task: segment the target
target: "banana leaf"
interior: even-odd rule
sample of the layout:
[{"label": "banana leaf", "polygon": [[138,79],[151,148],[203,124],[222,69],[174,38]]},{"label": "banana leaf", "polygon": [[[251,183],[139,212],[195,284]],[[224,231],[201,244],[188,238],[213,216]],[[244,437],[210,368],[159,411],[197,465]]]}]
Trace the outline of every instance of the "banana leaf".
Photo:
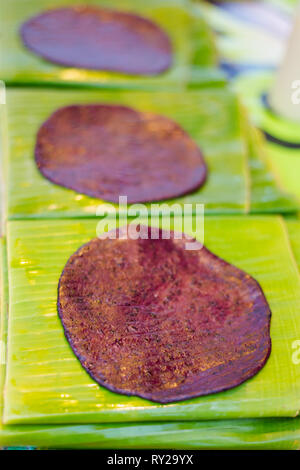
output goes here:
[{"label": "banana leaf", "polygon": [[293,253],[297,264],[300,270],[300,220],[298,219],[286,219],[285,222]]},{"label": "banana leaf", "polygon": [[[8,334],[7,374],[5,391],[4,424],[29,423],[66,423],[135,422],[140,421],[221,420],[242,418],[295,417],[300,409],[300,369],[291,359],[293,352],[292,343],[300,337],[300,279],[284,225],[280,217],[206,217],[205,222],[205,244],[213,252],[243,269],[259,281],[269,302],[272,312],[271,336],[273,343],[272,353],[265,367],[252,379],[229,391],[168,405],[159,405],[142,399],[115,394],[97,385],[82,368],[65,339],[56,309],[57,287],[59,276],[69,256],[81,245],[96,235],[97,220],[44,220],[37,223],[33,221],[13,221],[8,223],[8,255],[10,298]],[[185,228],[186,233],[192,232],[192,217]],[[173,223],[178,230],[178,219]]]},{"label": "banana leaf", "polygon": [[297,5],[297,0],[267,0],[267,2],[276,7],[280,7],[281,10],[289,14],[291,14],[294,12],[295,8]]},{"label": "banana leaf", "polygon": [[71,91],[15,89],[7,89],[7,110],[9,150],[6,156],[8,213],[8,219],[64,217],[95,217],[98,206],[104,202],[55,185],[43,177],[38,171],[34,161],[34,149],[36,132],[44,120],[58,107],[73,103],[107,102],[125,104],[140,110],[149,111],[168,116],[181,124],[204,151],[209,170],[208,182],[197,191],[183,197],[169,201],[169,203],[203,203],[207,213],[245,213],[249,207],[247,146],[243,134],[238,101],[232,92],[223,88],[192,91],[179,93],[167,92],[91,91]]},{"label": "banana leaf", "polygon": [[[194,11],[193,7],[189,2],[182,0],[124,0],[114,0],[113,7],[143,15],[157,22],[169,35],[173,44],[174,52],[174,64],[168,72],[156,77],[141,77],[102,71],[95,71],[59,66],[44,60],[25,48],[19,36],[19,28],[24,21],[46,9],[71,5],[87,4],[81,0],[29,0],[21,2],[17,0],[0,0],[1,15],[0,24],[1,33],[0,50],[0,59],[1,77],[8,85],[69,86],[132,88],[183,87],[189,83],[193,65],[203,67],[204,75],[198,74],[198,83],[217,84],[224,81],[222,74],[215,68],[216,60],[216,51],[212,34],[198,11]],[[89,0],[88,4],[112,7],[111,0]]]},{"label": "banana leaf", "polygon": [[273,171],[278,174],[281,182],[281,186],[291,193],[294,194],[298,201],[300,201],[300,188],[299,182],[300,162],[300,149],[289,149],[273,143],[269,142],[268,145],[268,150],[270,162],[273,168]]},{"label": "banana leaf", "polygon": [[8,289],[7,280],[6,257],[6,251],[4,239],[0,237],[0,416],[2,416],[3,406],[3,390],[5,374],[6,362],[7,325],[7,312],[8,308],[7,299],[7,293]]}]

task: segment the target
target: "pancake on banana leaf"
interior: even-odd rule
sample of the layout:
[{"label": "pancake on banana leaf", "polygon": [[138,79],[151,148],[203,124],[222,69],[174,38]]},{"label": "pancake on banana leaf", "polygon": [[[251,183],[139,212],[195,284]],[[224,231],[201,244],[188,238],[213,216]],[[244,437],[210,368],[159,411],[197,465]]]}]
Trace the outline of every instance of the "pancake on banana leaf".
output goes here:
[{"label": "pancake on banana leaf", "polygon": [[193,250],[186,248],[187,242],[191,243],[191,238],[181,234],[144,226],[139,227],[140,238],[131,237],[132,227],[126,226],[116,231],[115,238],[94,239],[84,245],[70,257],[60,278],[58,292],[58,311],[69,343],[82,365],[95,381],[112,391],[128,395],[133,395],[161,403],[169,403],[218,392],[235,387],[254,375],[263,367],[269,356],[271,348],[270,331],[270,321],[271,313],[265,297],[257,281],[243,271],[221,259],[194,240]]},{"label": "pancake on banana leaf", "polygon": [[127,196],[129,203],[155,201],[173,198],[189,193],[203,185],[206,179],[207,169],[201,150],[179,124],[166,117],[150,113],[139,112],[125,106],[93,104],[89,105],[75,105],[57,109],[41,127],[38,133],[35,151],[35,159],[40,172],[48,179],[57,184],[87,195],[113,202],[119,202],[119,196]]},{"label": "pancake on banana leaf", "polygon": [[157,75],[167,70],[172,64],[172,47],[169,37],[160,27],[150,20],[137,15],[93,6],[79,6],[60,8],[46,11],[29,19],[22,25],[21,34],[24,45],[37,54],[49,61],[65,66],[95,70],[102,70],[119,72],[138,75]]}]

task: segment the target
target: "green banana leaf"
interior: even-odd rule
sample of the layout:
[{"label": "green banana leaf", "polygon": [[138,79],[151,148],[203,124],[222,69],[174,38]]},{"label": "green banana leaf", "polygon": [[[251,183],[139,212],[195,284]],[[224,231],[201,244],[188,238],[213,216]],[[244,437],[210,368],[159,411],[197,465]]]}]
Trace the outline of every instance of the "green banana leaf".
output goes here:
[{"label": "green banana leaf", "polygon": [[[29,423],[69,423],[87,423],[138,421],[223,420],[236,418],[295,417],[300,409],[300,369],[292,360],[294,341],[300,338],[300,278],[284,225],[280,217],[205,217],[205,244],[213,252],[243,269],[259,281],[271,306],[272,314],[271,336],[273,343],[272,353],[265,367],[255,377],[236,388],[225,392],[169,405],[159,405],[142,399],[115,394],[96,384],[82,368],[65,339],[56,309],[57,287],[59,276],[69,256],[81,245],[96,235],[97,220],[44,220],[37,223],[33,221],[13,221],[8,223],[8,255],[10,298],[10,309],[8,331],[8,346],[4,412],[4,424]],[[190,217],[184,230],[188,233],[192,232],[192,220]],[[179,228],[175,219],[175,229]]]},{"label": "green banana leaf", "polygon": [[[7,299],[7,293],[8,289],[7,280],[7,276],[6,249],[4,239],[0,237],[0,416],[2,416],[3,408],[3,390],[5,374],[6,362],[6,354],[7,332],[7,312],[8,308]],[[1,447],[1,441],[0,444]]]},{"label": "green banana leaf", "polygon": [[250,213],[295,213],[299,208],[299,203],[296,198],[281,189],[279,184],[270,168],[266,155],[266,142],[259,130],[253,126],[249,124],[248,129],[249,161],[251,188],[250,189],[251,196]]},{"label": "green banana leaf", "polygon": [[[73,425],[0,425],[0,447],[45,448],[104,449],[111,449],[145,448],[156,449],[160,448],[189,449],[300,449],[300,418],[288,419],[263,419],[220,421],[189,422],[148,423]],[[292,223],[293,234],[296,241],[300,232],[300,222],[296,224]],[[7,289],[7,285],[2,290],[2,307],[5,293]],[[3,334],[4,328],[1,328],[1,339],[5,341]],[[4,309],[2,308],[2,320],[4,316]],[[2,276],[2,282],[7,279]],[[2,398],[0,394],[0,406]]]},{"label": "green banana leaf", "polygon": [[[0,46],[0,61],[1,77],[8,85],[65,86],[83,86],[123,88],[184,87],[189,83],[193,65],[203,67],[203,75],[198,74],[198,81],[200,85],[204,83],[213,84],[223,82],[223,75],[215,68],[216,60],[216,51],[212,34],[198,11],[195,11],[190,2],[182,0],[114,0],[113,7],[143,15],[157,22],[169,35],[173,44],[174,52],[174,64],[169,71],[156,77],[130,76],[111,72],[93,71],[59,66],[44,60],[30,51],[23,45],[19,36],[19,28],[24,21],[46,9],[71,5],[87,4],[81,0],[28,0],[20,2],[19,0],[0,0],[1,15],[0,22],[1,35]],[[89,0],[88,4],[112,7],[111,0]]]},{"label": "green banana leaf", "polygon": [[98,206],[104,202],[55,185],[43,177],[38,171],[34,161],[35,136],[40,125],[58,107],[74,103],[109,102],[132,106],[137,109],[165,115],[180,123],[190,134],[203,150],[209,169],[209,175],[207,183],[197,191],[186,196],[171,200],[168,203],[203,203],[207,213],[245,213],[249,207],[247,146],[243,135],[239,104],[234,94],[224,88],[182,92],[169,92],[95,91],[71,91],[15,89],[7,89],[7,111],[8,131],[4,133],[9,140],[9,150],[6,154],[8,214],[8,219],[64,217],[95,217]]},{"label": "green banana leaf", "polygon": [[[299,125],[284,119],[278,117],[263,106],[261,96],[267,93],[272,84],[273,75],[267,72],[259,73],[255,73],[242,75],[235,81],[235,87],[238,92],[247,106],[252,120],[257,126],[276,138],[289,142],[299,143]],[[272,142],[267,142],[266,149],[266,157],[271,170],[275,176],[278,183],[283,190],[295,196],[300,207],[300,187],[299,183],[300,165],[300,150],[293,148],[287,148]]]},{"label": "green banana leaf", "polygon": [[276,450],[285,449],[295,450],[300,448],[300,425],[299,418],[293,419],[261,419],[222,421],[191,422],[145,423],[73,425],[26,425],[4,426],[0,431],[0,447],[30,447],[58,449],[204,449],[243,450],[272,449]]}]

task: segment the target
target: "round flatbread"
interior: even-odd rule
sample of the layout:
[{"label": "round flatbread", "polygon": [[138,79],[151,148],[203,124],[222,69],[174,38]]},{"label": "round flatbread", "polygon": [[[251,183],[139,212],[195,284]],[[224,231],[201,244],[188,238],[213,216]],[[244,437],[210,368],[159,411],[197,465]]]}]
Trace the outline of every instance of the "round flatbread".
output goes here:
[{"label": "round flatbread", "polygon": [[21,28],[21,37],[25,46],[45,59],[60,65],[79,68],[110,71],[140,75],[157,75],[167,70],[172,64],[172,46],[166,33],[158,26],[150,20],[133,14],[89,6],[61,8],[46,11],[26,21]]},{"label": "round flatbread", "polygon": [[219,258],[205,248],[189,251],[185,249],[188,238],[176,239],[166,239],[166,233],[154,228],[142,227],[145,239],[125,239],[126,226],[116,239],[93,239],[70,257],[60,278],[58,292],[58,311],[69,343],[82,365],[95,381],[112,391],[127,395],[134,395],[161,403],[173,402],[218,392],[235,387],[256,374],[264,365],[270,353],[270,309],[259,284],[245,272]]},{"label": "round flatbread", "polygon": [[112,202],[119,202],[119,196],[127,196],[129,203],[155,201],[178,197],[196,189],[205,183],[207,171],[202,153],[196,144],[178,124],[168,118],[148,113],[138,112],[128,107],[107,105],[74,105],[57,110],[41,127],[38,133],[35,151],[36,163],[42,174],[54,183],[90,196]]}]

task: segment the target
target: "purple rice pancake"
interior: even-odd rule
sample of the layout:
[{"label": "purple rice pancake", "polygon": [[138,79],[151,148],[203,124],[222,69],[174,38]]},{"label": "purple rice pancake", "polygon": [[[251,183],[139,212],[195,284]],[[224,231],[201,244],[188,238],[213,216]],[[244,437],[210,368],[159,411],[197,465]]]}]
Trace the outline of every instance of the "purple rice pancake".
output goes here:
[{"label": "purple rice pancake", "polygon": [[[70,257],[61,275],[58,288],[58,310],[69,344],[84,368],[96,382],[114,392],[141,397],[158,403],[170,403],[226,390],[237,386],[259,372],[266,362],[271,351],[270,326],[271,313],[266,299],[257,281],[243,271],[221,259],[205,248],[189,251],[185,250],[185,243],[191,239],[183,235],[183,239],[165,238],[167,232],[143,226],[139,228],[149,239],[124,239],[128,227],[120,229],[123,239],[94,239],[84,245]],[[150,239],[150,230],[158,239]]]},{"label": "purple rice pancake", "polygon": [[147,113],[138,112],[128,107],[97,104],[90,105],[74,105],[58,109],[41,127],[38,132],[35,150],[36,163],[41,173],[49,180],[59,185],[93,197],[117,203],[120,196],[127,196],[128,203],[156,201],[178,197],[193,191],[203,185],[206,179],[207,169],[201,150],[185,131],[175,122],[166,117]]},{"label": "purple rice pancake", "polygon": [[167,70],[172,64],[172,46],[168,36],[159,26],[147,19],[133,14],[91,6],[74,6],[49,10],[31,18],[22,25],[20,33],[24,45],[33,52],[47,60],[60,65],[65,66],[95,70],[100,70],[139,75],[157,75]]}]

